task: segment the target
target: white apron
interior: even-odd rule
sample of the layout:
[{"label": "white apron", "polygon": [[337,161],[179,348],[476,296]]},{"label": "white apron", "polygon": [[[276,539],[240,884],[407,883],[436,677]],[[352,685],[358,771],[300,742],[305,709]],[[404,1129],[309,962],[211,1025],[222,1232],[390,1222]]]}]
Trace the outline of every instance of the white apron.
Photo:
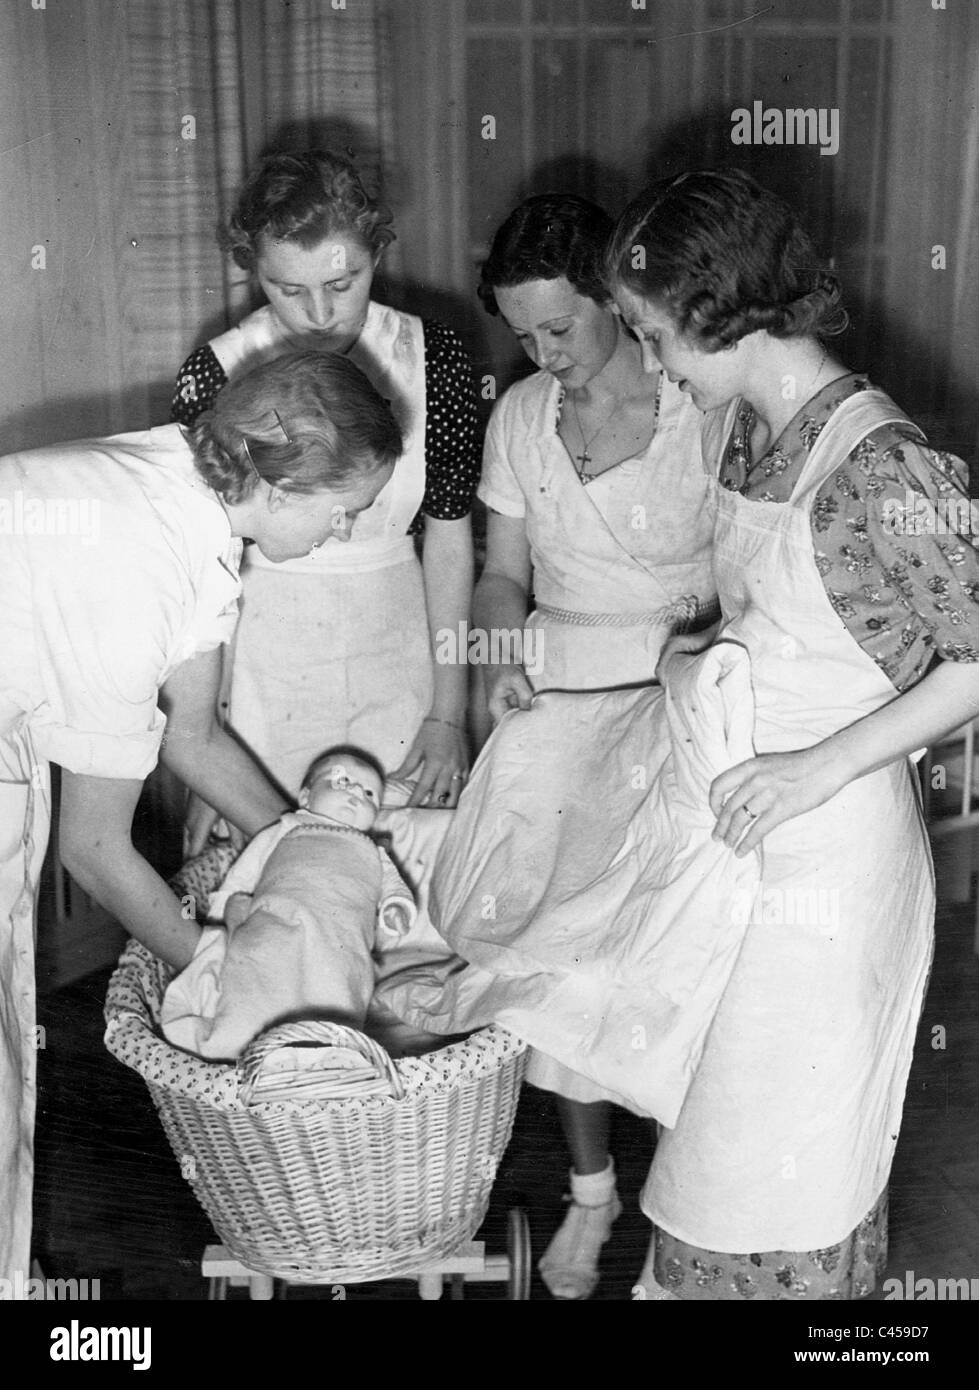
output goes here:
[{"label": "white apron", "polygon": [[14,1281],[19,1270],[25,1282],[29,1274],[36,1062],[34,975],[34,933],[36,892],[51,825],[49,767],[36,758],[24,713],[0,708],[0,1278]]},{"label": "white apron", "polygon": [[[673,383],[663,379],[657,430],[646,449],[583,486],[556,428],[562,389],[556,379],[542,371],[512,387],[498,404],[486,440],[483,501],[506,514],[520,493],[534,576],[535,609],[527,620],[524,653],[527,676],[535,690],[600,690],[652,682],[660,649],[670,632],[684,630],[694,619],[707,620],[715,596],[709,549],[712,530],[705,477],[700,462],[702,417]],[[535,1049],[531,1054],[526,1077],[536,1085],[582,1103],[619,1098]],[[566,750],[553,749],[554,759],[575,758],[571,730]]]},{"label": "white apron", "polygon": [[509,712],[494,736],[493,758],[480,757],[440,850],[432,887],[433,919],[467,965],[406,981],[394,1009],[417,1025],[451,1033],[497,1021],[600,1089],[598,1098],[612,1099],[668,1124],[675,1123],[745,934],[759,876],[758,855],[739,858],[711,835],[715,824],[708,803],[709,784],[727,767],[752,756],[753,707],[747,656],[739,645],[720,642],[704,659],[680,658],[669,691],[654,687],[598,692],[543,692],[528,711]]},{"label": "white apron", "polygon": [[[709,547],[711,522],[706,501],[706,480],[700,465],[700,418],[676,387],[664,377],[657,430],[646,450],[582,486],[559,434],[551,426],[558,399],[557,382],[549,383],[540,407],[547,428],[537,443],[541,465],[537,488],[527,501],[527,534],[534,562],[536,608],[527,622],[528,677],[534,689],[596,690],[652,681],[660,651],[668,636],[708,617],[714,594]],[[536,1049],[532,1049],[526,1075],[532,1084],[582,1103],[622,1099]]]},{"label": "white apron", "polygon": [[[288,791],[295,794],[310,762],[331,744],[351,743],[376,756],[388,773],[400,764],[431,705],[433,691],[431,646],[421,566],[407,530],[422,504],[425,487],[425,357],[421,320],[371,302],[363,332],[348,355],[389,403],[403,432],[405,447],[391,478],[370,507],[355,520],[350,542],[329,541],[310,556],[275,565],[250,546],[242,568],[243,596],[234,653],[230,706],[230,724]],[[226,372],[289,348],[270,311],[264,308],[212,345]]]},{"label": "white apron", "polygon": [[[530,665],[527,675],[535,689],[604,689],[653,680],[658,655],[668,636],[706,617],[715,595],[709,552],[711,521],[706,503],[706,479],[700,464],[700,416],[672,383],[664,379],[659,422],[653,440],[641,456],[629,459],[583,486],[556,430],[551,428],[537,443],[541,465],[537,488],[527,502],[526,525],[534,566],[535,610],[527,624],[539,661]],[[549,423],[557,404],[556,390],[551,389],[541,407]]]},{"label": "white apron", "polygon": [[[644,1194],[643,1208],[655,1224],[692,1245],[721,1252],[818,1250],[843,1240],[872,1208],[886,1186],[898,1132],[916,1027],[931,959],[934,897],[930,856],[908,758],[852,782],[826,804],[788,822],[767,835],[762,850],[762,885],[741,954],[714,1021],[703,1058],[674,1129],[662,1135]],[[753,502],[718,486],[714,562],[725,622],[721,637],[744,644],[750,658],[756,710],[754,745],[760,754],[810,746],[897,698],[893,686],[849,633],[827,597],[814,557],[809,515],[815,492],[850,451],[878,425],[905,418],[882,392],[866,391],[845,401],[822,429],[788,504]],[[726,440],[736,406],[724,422]]]}]

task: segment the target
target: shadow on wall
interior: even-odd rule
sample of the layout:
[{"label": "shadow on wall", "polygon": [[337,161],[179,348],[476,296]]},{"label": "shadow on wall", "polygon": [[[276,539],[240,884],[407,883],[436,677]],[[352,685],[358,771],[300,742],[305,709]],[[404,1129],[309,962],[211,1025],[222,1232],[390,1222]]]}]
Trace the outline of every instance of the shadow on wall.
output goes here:
[{"label": "shadow on wall", "polygon": [[[105,437],[106,432],[102,425],[115,403],[115,395],[93,393],[79,396],[49,397],[45,400],[5,413],[0,442],[0,455],[82,439]],[[124,425],[117,433],[132,433],[169,422],[169,408],[174,382],[171,378],[131,389],[135,404],[126,408]],[[174,365],[174,379],[180,363]],[[147,395],[151,404],[146,407]]]},{"label": "shadow on wall", "polygon": [[602,207],[614,218],[633,196],[626,174],[620,167],[603,162],[590,155],[565,154],[539,163],[528,179],[518,183],[510,211],[527,197],[550,192],[573,194],[588,199]]},{"label": "shadow on wall", "polygon": [[286,121],[270,127],[266,141],[256,155],[249,155],[249,168],[261,158],[273,153],[294,152],[315,149],[325,150],[345,156],[355,164],[369,193],[380,196],[394,210],[402,200],[403,178],[398,168],[384,159],[376,133],[364,124],[345,117],[324,116]]}]

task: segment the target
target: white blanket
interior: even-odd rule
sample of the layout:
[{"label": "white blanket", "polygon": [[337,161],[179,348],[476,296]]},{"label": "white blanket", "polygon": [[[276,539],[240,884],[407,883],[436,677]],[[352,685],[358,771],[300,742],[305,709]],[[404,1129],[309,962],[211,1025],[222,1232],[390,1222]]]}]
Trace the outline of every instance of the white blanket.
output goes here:
[{"label": "white blanket", "polygon": [[706,1034],[737,957],[759,888],[759,854],[740,859],[710,836],[715,822],[707,802],[710,783],[720,772],[752,755],[753,704],[746,653],[734,644],[722,643],[698,658],[674,658],[668,690],[648,688],[592,693],[544,692],[529,711],[507,715],[476,765],[436,866],[432,897],[435,924],[469,966],[435,967],[388,989],[388,1002],[402,1016],[449,1033],[495,1021],[616,1095],[630,1108],[673,1126],[702,1051]]}]

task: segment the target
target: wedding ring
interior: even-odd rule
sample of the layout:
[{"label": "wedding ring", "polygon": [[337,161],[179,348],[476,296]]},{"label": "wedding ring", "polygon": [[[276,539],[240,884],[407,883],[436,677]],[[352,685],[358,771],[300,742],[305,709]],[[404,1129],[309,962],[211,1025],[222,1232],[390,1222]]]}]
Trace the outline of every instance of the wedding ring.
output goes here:
[{"label": "wedding ring", "polygon": [[451,775],[450,780],[453,781],[465,781],[465,774],[456,772],[456,773]]},{"label": "wedding ring", "polygon": [[757,819],[758,813],[752,811],[746,802],[742,808],[746,815],[752,820]]}]

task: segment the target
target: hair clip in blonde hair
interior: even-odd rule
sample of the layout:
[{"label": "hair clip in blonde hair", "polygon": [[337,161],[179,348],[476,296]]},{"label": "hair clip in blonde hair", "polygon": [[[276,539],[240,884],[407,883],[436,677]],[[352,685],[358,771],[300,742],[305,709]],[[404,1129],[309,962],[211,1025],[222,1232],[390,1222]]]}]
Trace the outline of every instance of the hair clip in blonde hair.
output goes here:
[{"label": "hair clip in blonde hair", "polygon": [[241,444],[241,448],[249,468],[257,481],[262,483],[263,479],[255,464],[251,455],[249,445],[246,437],[242,434]]},{"label": "hair clip in blonde hair", "polygon": [[280,439],[273,442],[282,443],[289,445],[293,443],[284,426],[277,410],[273,408],[271,412],[275,420],[275,424],[281,435]]}]

